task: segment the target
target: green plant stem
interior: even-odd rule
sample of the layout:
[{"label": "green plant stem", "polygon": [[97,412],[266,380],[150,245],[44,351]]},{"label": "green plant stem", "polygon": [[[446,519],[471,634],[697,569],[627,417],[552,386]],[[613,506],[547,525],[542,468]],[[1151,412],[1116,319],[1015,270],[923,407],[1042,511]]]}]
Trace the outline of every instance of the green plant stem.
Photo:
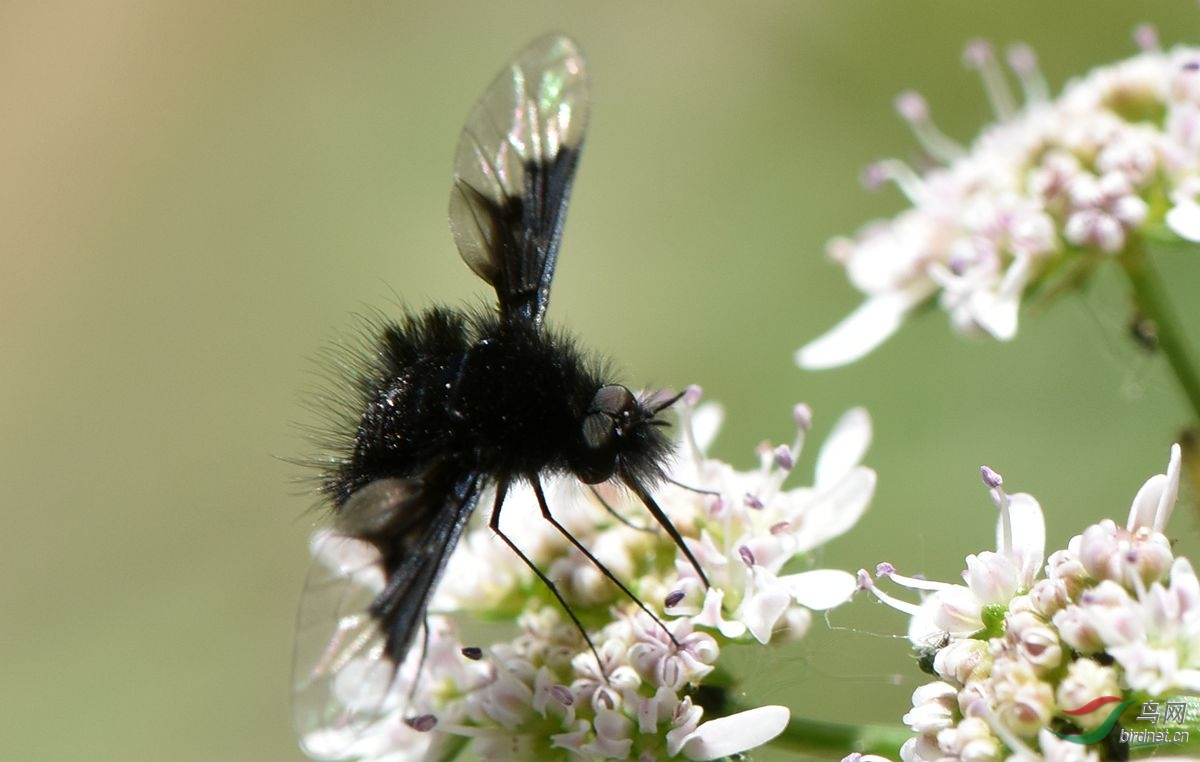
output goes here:
[{"label": "green plant stem", "polygon": [[[882,755],[898,760],[900,746],[914,734],[901,726],[862,725],[827,722],[793,717],[784,732],[769,743],[770,747],[811,754],[841,758],[853,752]],[[742,707],[731,708],[731,713],[741,711]]]},{"label": "green plant stem", "polygon": [[1121,262],[1132,287],[1139,308],[1145,316],[1154,322],[1157,329],[1158,344],[1165,356],[1190,405],[1194,419],[1200,422],[1200,377],[1192,360],[1179,322],[1170,304],[1161,280],[1146,251],[1144,242],[1139,238],[1131,238],[1121,257]]}]

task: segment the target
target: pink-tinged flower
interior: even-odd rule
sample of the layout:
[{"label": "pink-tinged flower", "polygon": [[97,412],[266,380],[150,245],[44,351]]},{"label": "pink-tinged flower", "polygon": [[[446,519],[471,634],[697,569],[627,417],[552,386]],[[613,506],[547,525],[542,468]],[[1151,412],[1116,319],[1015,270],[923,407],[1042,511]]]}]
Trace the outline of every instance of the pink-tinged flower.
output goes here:
[{"label": "pink-tinged flower", "polygon": [[697,497],[678,490],[663,504],[668,513],[700,527],[698,540],[690,545],[706,569],[711,587],[705,589],[690,565],[678,559],[679,582],[670,598],[669,614],[686,617],[731,639],[750,637],[763,644],[779,634],[802,637],[809,623],[808,610],[826,610],[847,601],[855,590],[854,576],[844,571],[819,569],[787,573],[784,567],[850,529],[867,509],[874,491],[875,472],[859,464],[871,437],[869,416],[861,408],[850,411],[839,420],[819,453],[813,487],[784,488],[811,426],[811,412],[801,405],[793,413],[798,435],[792,444],[760,448],[760,468],[744,473],[703,455],[708,442],[698,434],[713,427],[706,419],[720,414],[711,407],[686,412],[685,430],[695,432],[687,439],[692,458],[682,461],[675,479],[708,492],[698,518],[694,506]]},{"label": "pink-tinged flower", "polygon": [[1098,760],[1089,748],[1060,740],[1047,730],[1069,725],[1089,730],[1103,723],[1109,712],[1100,710],[1081,716],[1065,714],[1100,696],[1142,695],[1155,700],[1200,690],[1200,583],[1188,559],[1175,557],[1164,531],[1178,494],[1182,451],[1175,445],[1166,472],[1150,478],[1135,495],[1124,528],[1105,519],[1071,540],[1067,548],[1053,552],[1043,569],[1044,525],[1040,506],[1030,495],[1004,493],[1000,476],[986,467],[981,474],[999,511],[997,549],[967,556],[963,584],[948,584],[900,574],[888,563],[879,564],[877,576],[924,596],[920,604],[902,600],[880,589],[870,573],[859,572],[859,586],[909,616],[909,636],[925,667],[940,679],[917,689],[904,721],[917,735],[900,750],[905,762],[941,760]]},{"label": "pink-tinged flower", "polygon": [[799,366],[812,369],[835,367],[859,359],[895,333],[908,315],[935,297],[957,331],[1008,341],[1017,333],[1019,308],[1026,291],[1059,275],[1067,280],[1123,251],[1133,237],[1163,234],[1200,242],[1200,50],[1187,47],[1164,53],[1155,42],[1134,58],[1093,71],[1069,83],[1057,99],[1050,99],[1031,50],[1023,46],[1010,49],[1009,64],[1021,84],[1027,101],[1018,108],[990,45],[977,41],[968,45],[967,64],[980,72],[997,117],[969,146],[960,146],[936,129],[923,97],[907,92],[896,101],[899,114],[911,125],[926,154],[940,162],[921,174],[895,160],[880,161],[865,173],[869,185],[894,182],[912,205],[892,219],[869,223],[853,238],[835,238],[829,245],[830,258],[844,267],[852,284],[866,295],[863,304],[831,330],[796,353]]},{"label": "pink-tinged flower", "polygon": [[886,603],[911,615],[908,639],[916,645],[933,642],[942,634],[967,638],[989,626],[984,617],[990,606],[1006,606],[1017,594],[1029,591],[1044,552],[1044,519],[1040,506],[1032,496],[1023,493],[1008,495],[997,485],[989,490],[999,510],[997,526],[997,550],[970,555],[966,558],[965,585],[938,582],[899,574],[891,564],[882,563],[876,573],[903,587],[929,593],[920,605],[900,601],[883,592],[870,581],[870,576],[860,572],[860,584]]},{"label": "pink-tinged flower", "polygon": [[[805,634],[813,611],[829,609],[851,598],[855,577],[844,571],[810,568],[810,554],[826,541],[849,530],[870,504],[876,475],[860,463],[870,440],[870,419],[863,410],[851,410],[836,425],[820,450],[811,486],[787,486],[812,423],[812,412],[802,404],[791,411],[797,437],[790,443],[760,448],[757,468],[742,472],[705,454],[719,427],[722,412],[714,405],[699,405],[700,389],[692,388],[681,402],[678,453],[654,496],[701,564],[712,586],[705,588],[693,567],[635,497],[609,484],[590,489],[565,479],[546,483],[547,501],[562,524],[646,606],[640,609],[544,518],[534,494],[520,487],[509,492],[501,527],[553,581],[587,630],[595,652],[547,589],[477,515],[465,534],[435,595],[424,662],[417,647],[397,673],[378,657],[364,603],[338,622],[336,644],[318,667],[336,674],[333,700],[349,723],[329,723],[303,740],[314,758],[395,762],[448,756],[466,747],[479,759],[537,759],[556,749],[578,759],[718,759],[759,747],[785,730],[791,716],[784,706],[760,706],[725,716],[712,716],[689,697],[710,678],[730,642],[759,643]],[[368,545],[334,536],[316,541],[314,551],[349,602],[369,601],[382,585],[377,555]],[[512,631],[489,646],[467,647],[447,613],[510,622]],[[357,708],[369,709],[373,719],[356,725]]]}]

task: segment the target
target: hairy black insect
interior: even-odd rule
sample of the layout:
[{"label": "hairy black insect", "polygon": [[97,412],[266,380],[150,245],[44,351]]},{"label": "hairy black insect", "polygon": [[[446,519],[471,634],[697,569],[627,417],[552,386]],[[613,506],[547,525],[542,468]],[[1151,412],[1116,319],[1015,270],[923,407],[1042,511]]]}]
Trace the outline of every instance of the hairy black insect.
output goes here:
[{"label": "hairy black insect", "polygon": [[[489,526],[531,567],[575,619],[554,585],[500,529],[499,518],[508,489],[518,481],[531,484],[545,518],[591,559],[590,553],[555,520],[540,481],[551,475],[570,475],[589,485],[611,480],[625,484],[704,576],[673,525],[650,496],[672,447],[659,414],[674,401],[636,394],[607,378],[604,364],[588,357],[568,335],[545,328],[544,319],[569,195],[587,122],[588,83],[584,60],[572,40],[553,35],[532,43],[491,83],[468,118],[457,147],[449,220],[462,259],[497,292],[498,309],[474,313],[439,307],[382,325],[354,380],[352,427],[337,444],[339,455],[323,467],[321,485],[333,508],[335,537],[366,543],[378,553],[358,568],[344,569],[343,576],[373,589],[367,600],[351,597],[329,579],[309,584],[327,599],[301,615],[300,630],[325,627],[316,644],[297,646],[297,710],[300,729],[343,728],[381,716],[392,674],[416,643],[433,589],[483,490],[494,487]],[[346,681],[346,665],[366,659],[380,666],[348,709],[330,707],[335,681]],[[599,569],[629,595],[629,591],[597,562]]]}]

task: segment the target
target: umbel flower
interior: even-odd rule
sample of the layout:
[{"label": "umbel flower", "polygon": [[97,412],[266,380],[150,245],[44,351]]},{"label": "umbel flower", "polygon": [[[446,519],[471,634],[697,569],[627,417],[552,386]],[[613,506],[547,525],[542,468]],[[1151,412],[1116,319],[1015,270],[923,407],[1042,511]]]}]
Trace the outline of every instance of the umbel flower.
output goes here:
[{"label": "umbel flower", "polygon": [[[805,635],[814,610],[828,609],[850,599],[856,587],[855,576],[841,570],[809,569],[811,551],[851,528],[867,508],[874,491],[875,473],[858,464],[870,440],[870,421],[864,410],[851,410],[836,425],[819,453],[813,486],[784,488],[812,421],[806,405],[792,411],[797,433],[793,444],[761,447],[759,468],[745,473],[704,455],[720,424],[721,410],[714,404],[699,405],[699,388],[691,388],[680,407],[682,437],[666,483],[654,495],[705,568],[712,587],[704,588],[694,569],[665,535],[637,523],[644,512],[632,497],[607,486],[594,491],[566,479],[547,484],[550,503],[565,526],[654,613],[662,625],[630,601],[543,519],[530,491],[509,492],[502,527],[555,582],[595,644],[595,655],[545,587],[482,521],[467,531],[435,595],[424,662],[415,647],[396,677],[375,674],[383,664],[351,663],[343,670],[346,703],[354,701],[364,680],[383,679],[392,709],[370,727],[354,729],[352,742],[337,728],[318,730],[302,740],[310,756],[327,759],[348,757],[377,762],[450,758],[467,746],[481,759],[717,759],[761,745],[783,732],[791,716],[784,706],[760,706],[717,717],[704,707],[702,697],[733,688],[733,677],[719,665],[723,648],[736,643],[767,643]],[[337,537],[316,539],[317,556],[333,567],[359,568],[365,547]],[[486,647],[459,632],[457,622],[467,619],[508,622],[507,634]]]},{"label": "umbel flower", "polygon": [[1020,301],[1035,288],[1051,292],[1080,281],[1092,268],[1126,253],[1144,237],[1199,241],[1200,231],[1200,49],[1180,47],[1167,53],[1159,48],[1154,30],[1144,26],[1134,34],[1144,51],[1133,58],[1095,70],[1067,85],[1058,99],[1051,99],[1031,49],[1019,45],[1008,50],[1008,64],[1020,83],[1026,102],[1018,107],[990,46],[978,41],[968,44],[964,60],[980,72],[997,117],[967,148],[957,144],[934,127],[924,98],[910,91],[897,97],[897,108],[935,164],[921,174],[897,160],[881,161],[866,171],[868,185],[894,181],[912,205],[890,220],[871,222],[852,238],[834,238],[827,250],[867,299],[836,327],[797,352],[798,365],[812,369],[834,367],[859,359],[892,335],[912,311],[936,298],[957,331],[1008,340],[1016,335]]},{"label": "umbel flower", "polygon": [[1062,738],[1101,727],[1114,707],[1104,706],[1081,716],[1072,712],[1106,695],[1142,701],[1163,700],[1200,690],[1200,584],[1188,559],[1174,556],[1164,530],[1177,498],[1181,458],[1179,445],[1173,446],[1167,472],[1150,478],[1136,494],[1124,527],[1106,519],[1086,529],[1043,563],[1045,533],[1042,510],[1032,495],[1004,493],[999,475],[984,467],[984,479],[999,510],[997,549],[967,556],[963,584],[942,583],[899,574],[891,564],[879,564],[877,576],[926,596],[918,605],[895,598],[878,588],[868,572],[859,571],[860,586],[911,617],[907,635],[937,680],[917,688],[904,721],[916,735],[900,750],[903,760],[1100,760],[1101,750]]}]

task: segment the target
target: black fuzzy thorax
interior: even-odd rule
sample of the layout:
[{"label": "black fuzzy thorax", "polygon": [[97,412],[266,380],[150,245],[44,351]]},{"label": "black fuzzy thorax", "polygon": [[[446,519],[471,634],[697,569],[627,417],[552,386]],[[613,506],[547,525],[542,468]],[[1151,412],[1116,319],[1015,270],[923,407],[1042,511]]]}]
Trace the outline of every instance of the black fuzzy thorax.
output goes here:
[{"label": "black fuzzy thorax", "polygon": [[580,422],[597,389],[604,384],[603,364],[580,354],[571,338],[559,333],[538,331],[521,322],[503,322],[495,313],[471,314],[439,307],[381,326],[374,358],[357,373],[360,403],[353,441],[337,448],[342,454],[324,478],[324,490],[338,507],[363,486],[381,478],[426,479],[434,472],[452,481],[472,471],[481,477],[530,480],[540,473],[569,472],[571,455],[581,446]]}]

